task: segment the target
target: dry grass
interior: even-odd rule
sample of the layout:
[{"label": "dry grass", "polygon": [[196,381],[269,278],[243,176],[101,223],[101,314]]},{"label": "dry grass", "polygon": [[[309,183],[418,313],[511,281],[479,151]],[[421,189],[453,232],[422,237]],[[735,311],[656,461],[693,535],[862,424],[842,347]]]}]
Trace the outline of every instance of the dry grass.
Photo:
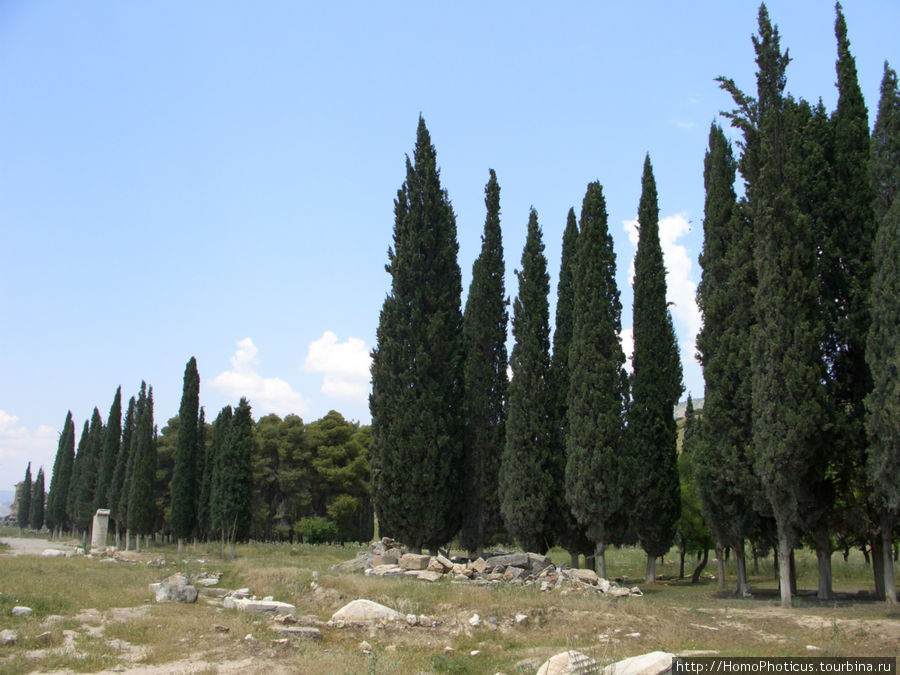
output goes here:
[{"label": "dry grass", "polygon": [[[900,644],[900,612],[857,596],[855,591],[871,587],[870,572],[856,554],[846,564],[837,554],[834,559],[835,589],[846,594],[837,602],[823,604],[804,594],[793,611],[780,609],[770,562],[764,562],[753,580],[754,598],[741,601],[719,592],[715,581],[705,577],[698,585],[677,579],[677,557],[669,557],[659,571],[664,579],[643,588],[646,596],[615,601],[597,595],[541,593],[535,588],[507,585],[492,590],[444,581],[430,584],[414,580],[331,573],[330,565],[354,557],[356,548],[273,545],[238,546],[238,560],[223,560],[199,547],[178,556],[171,547],[155,546],[135,564],[101,562],[97,560],[0,556],[0,627],[19,631],[17,645],[0,648],[0,672],[66,669],[79,672],[139,667],[149,674],[190,669],[194,672],[425,673],[530,673],[549,656],[570,647],[590,654],[602,663],[658,649],[679,653],[703,649],[725,655],[808,655],[807,644],[818,648],[814,655],[895,655]],[[193,574],[202,570],[222,572],[221,587],[249,587],[258,597],[269,595],[297,606],[297,613],[325,621],[344,603],[363,596],[405,612],[439,619],[438,627],[326,628],[321,642],[280,645],[269,628],[270,621],[227,611],[204,600],[189,606],[150,603],[147,585],[178,570]],[[613,551],[607,556],[610,573],[632,586],[643,574],[644,558],[639,550]],[[815,582],[815,565],[800,555],[800,588],[811,589]],[[11,617],[10,608],[19,603],[35,609],[31,617]],[[168,561],[163,569],[146,565],[162,556]],[[372,647],[372,654],[364,654],[358,645],[365,639]],[[467,621],[476,612],[482,624],[474,629]],[[562,551],[550,553],[559,563],[569,559]],[[519,624],[515,614],[528,616]]]}]

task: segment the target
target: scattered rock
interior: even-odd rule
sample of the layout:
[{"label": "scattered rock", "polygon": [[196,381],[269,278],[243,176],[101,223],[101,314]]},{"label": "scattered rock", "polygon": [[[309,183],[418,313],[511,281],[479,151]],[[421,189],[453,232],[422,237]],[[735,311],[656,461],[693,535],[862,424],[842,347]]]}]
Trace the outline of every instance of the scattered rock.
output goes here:
[{"label": "scattered rock", "polygon": [[52,638],[52,632],[46,631],[34,637],[34,641],[39,643],[43,643],[45,644],[50,642]]},{"label": "scattered rock", "polygon": [[806,645],[806,650],[815,652],[816,651],[822,651],[822,648],[817,646],[811,645]]},{"label": "scattered rock", "polygon": [[359,645],[359,649],[365,654],[370,654],[372,651],[372,645],[366,641],[362,641]]},{"label": "scattered rock", "polygon": [[31,615],[33,611],[31,608],[23,606],[15,606],[11,611],[12,615],[21,616],[26,616]]},{"label": "scattered rock", "polygon": [[372,566],[372,558],[374,557],[372,553],[360,551],[354,559],[336,564],[330,568],[330,572],[361,572]]},{"label": "scattered rock", "polygon": [[292,638],[299,640],[314,641],[318,641],[322,639],[322,633],[318,628],[312,627],[289,626],[279,625],[273,625],[269,628],[274,632],[282,636]]},{"label": "scattered rock", "polygon": [[5,629],[5,630],[0,631],[0,645],[5,646],[17,643],[18,637],[18,633],[14,630]]},{"label": "scattered rock", "polygon": [[217,632],[221,632],[226,633],[230,631],[229,627],[217,624],[213,624],[213,630]]},{"label": "scattered rock", "polygon": [[370,600],[358,599],[346,605],[333,614],[331,619],[335,624],[339,622],[352,623],[371,623],[381,621],[390,621],[405,620],[405,616],[390,608]]},{"label": "scattered rock", "polygon": [[591,672],[597,665],[595,660],[580,652],[571,650],[555,655],[542,664],[537,671],[537,675],[565,675],[576,673]]},{"label": "scattered rock", "polygon": [[42,557],[66,557],[66,551],[59,549],[50,548],[46,549],[41,552]]},{"label": "scattered rock", "polygon": [[160,583],[156,591],[155,596],[156,602],[169,602],[192,603],[196,602],[198,596],[198,592],[196,587],[189,583],[185,575],[179,573],[170,576]]},{"label": "scattered rock", "polygon": [[471,616],[468,621],[469,625],[473,627],[477,627],[481,625],[481,620],[480,616],[476,613]]},{"label": "scattered rock", "polygon": [[641,636],[642,635],[638,632],[632,632],[634,633],[629,633],[624,635],[624,637],[633,638],[640,638]]},{"label": "scattered rock", "polygon": [[421,580],[429,582],[434,582],[439,580],[443,577],[442,573],[428,570],[424,570],[415,573],[416,577]]},{"label": "scattered rock", "polygon": [[430,556],[410,553],[402,555],[399,562],[400,567],[406,570],[426,570],[431,560]]},{"label": "scattered rock", "polygon": [[253,633],[249,633],[242,639],[246,642],[249,643],[255,643],[259,641],[251,634]]},{"label": "scattered rock", "polygon": [[296,611],[296,607],[291,604],[273,600],[259,600],[251,598],[233,598],[225,607],[230,609],[229,605],[235,609],[246,613],[273,616],[288,614],[292,614]]},{"label": "scattered rock", "polygon": [[487,567],[490,568],[513,566],[522,568],[530,566],[530,561],[527,553],[512,553],[489,557],[485,562]]},{"label": "scattered rock", "polygon": [[673,654],[661,651],[655,651],[649,653],[624,659],[608,666],[603,671],[603,675],[659,675],[671,670]]},{"label": "scattered rock", "polygon": [[515,620],[516,624],[521,624],[528,620],[528,615],[517,613],[515,616]]},{"label": "scattered rock", "polygon": [[600,579],[594,570],[588,569],[572,569],[567,571],[567,574],[570,578],[574,578],[585,583],[588,583],[596,586]]},{"label": "scattered rock", "polygon": [[486,561],[482,557],[478,557],[471,565],[471,569],[475,572],[481,574],[485,572],[487,568]]},{"label": "scattered rock", "polygon": [[474,650],[470,651],[470,656],[474,657],[480,655],[480,650]]}]

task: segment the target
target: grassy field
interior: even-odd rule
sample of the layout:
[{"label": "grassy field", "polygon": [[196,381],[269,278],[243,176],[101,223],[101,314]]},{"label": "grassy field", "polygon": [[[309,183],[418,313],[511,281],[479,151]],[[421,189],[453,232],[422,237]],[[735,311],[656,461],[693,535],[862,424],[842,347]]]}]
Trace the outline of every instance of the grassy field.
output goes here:
[{"label": "grassy field", "polygon": [[[571,647],[589,654],[602,664],[658,649],[676,653],[713,652],[725,656],[893,656],[900,653],[900,612],[857,592],[872,589],[871,572],[857,552],[845,563],[839,554],[833,558],[836,601],[822,604],[815,600],[815,556],[802,551],[798,558],[800,596],[793,610],[781,610],[771,560],[761,561],[759,573],[751,577],[753,598],[740,600],[720,591],[708,574],[697,585],[677,579],[678,559],[673,553],[657,571],[664,578],[649,586],[637,583],[643,576],[644,556],[639,550],[610,551],[608,558],[609,573],[643,589],[644,597],[613,600],[601,595],[563,592],[511,585],[489,589],[442,581],[431,584],[416,580],[331,573],[330,566],[353,557],[359,549],[351,547],[252,544],[238,547],[238,559],[223,561],[200,546],[177,556],[174,547],[156,546],[127,562],[105,562],[99,559],[14,557],[0,546],[0,628],[18,631],[17,643],[0,648],[0,672],[135,670],[142,673],[194,672],[417,673],[532,673],[550,655]],[[319,624],[324,637],[320,642],[280,644],[270,622],[221,608],[202,597],[194,606],[151,603],[147,585],[176,572],[221,571],[220,588],[249,587],[255,595],[293,603],[306,622],[326,622],[334,611],[353,599],[367,598],[406,613],[423,614],[441,621],[438,627],[332,628]],[[28,618],[10,615],[15,605],[27,605],[35,611]],[[556,563],[568,562],[568,555],[558,549],[550,553]],[[483,620],[479,627],[470,626],[468,620],[476,612]],[[367,655],[359,645],[364,640],[372,647]],[[0,530],[0,537],[19,534]],[[528,617],[517,623],[517,613]],[[713,562],[705,572],[715,573]]]}]

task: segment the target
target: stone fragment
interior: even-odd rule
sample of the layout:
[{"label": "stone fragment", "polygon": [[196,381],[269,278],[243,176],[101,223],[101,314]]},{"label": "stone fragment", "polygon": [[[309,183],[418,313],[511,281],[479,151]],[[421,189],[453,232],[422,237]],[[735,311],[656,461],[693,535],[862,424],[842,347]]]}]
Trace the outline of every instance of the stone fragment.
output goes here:
[{"label": "stone fragment", "polygon": [[0,645],[5,646],[17,643],[18,638],[18,634],[15,630],[5,629],[0,632]]},{"label": "stone fragment", "polygon": [[471,569],[475,572],[480,574],[485,572],[487,568],[486,561],[482,557],[478,557],[475,561],[471,563]]},{"label": "stone fragment", "polygon": [[23,606],[15,606],[11,611],[12,614],[18,616],[26,616],[31,615],[33,611],[31,608]]},{"label": "stone fragment", "polygon": [[641,655],[624,659],[608,666],[603,671],[603,675],[659,675],[672,669],[673,654],[661,651],[655,651]]},{"label": "stone fragment", "polygon": [[59,549],[50,548],[46,549],[41,552],[42,557],[66,557],[66,551]]},{"label": "stone fragment", "polygon": [[571,569],[566,573],[572,578],[574,578],[582,582],[594,585],[598,584],[599,578],[595,571],[590,569]]},{"label": "stone fragment", "polygon": [[580,652],[571,650],[555,655],[542,664],[537,671],[537,675],[566,675],[576,673],[592,672],[597,665],[595,660]]},{"label": "stone fragment", "polygon": [[372,576],[383,576],[402,575],[406,570],[398,565],[394,564],[387,564],[381,565],[366,570],[366,574]]},{"label": "stone fragment", "polygon": [[402,553],[397,549],[391,549],[382,554],[374,554],[372,560],[372,566],[376,567],[380,565],[398,565]]},{"label": "stone fragment", "polygon": [[477,627],[481,625],[481,618],[477,613],[472,615],[468,621],[469,625],[473,627]]},{"label": "stone fragment", "polygon": [[91,544],[91,549],[104,549],[105,552],[108,527],[108,522],[110,514],[110,509],[98,509],[94,514],[92,523]]},{"label": "stone fragment", "polygon": [[196,602],[198,594],[196,587],[188,583],[187,579],[184,574],[177,573],[167,578],[157,586],[155,596],[156,602],[170,602],[191,603]]},{"label": "stone fragment", "polygon": [[292,614],[296,611],[296,607],[292,604],[271,600],[258,600],[250,598],[237,598],[233,600],[233,607],[239,611],[254,614],[273,616],[277,616],[287,614]]},{"label": "stone fragment", "polygon": [[526,573],[525,569],[513,566],[508,566],[502,576],[505,581],[510,581],[522,578]]},{"label": "stone fragment", "polygon": [[610,589],[611,585],[610,581],[602,577],[598,577],[597,585],[599,590],[603,593],[607,593]]},{"label": "stone fragment", "polygon": [[524,568],[529,566],[529,558],[527,553],[511,553],[489,557],[485,562],[488,569],[491,568],[512,566]]},{"label": "stone fragment", "polygon": [[52,638],[52,632],[47,631],[35,636],[34,641],[45,644],[50,642]]},{"label": "stone fragment", "polygon": [[221,632],[226,633],[230,631],[230,628],[222,625],[216,624],[213,625],[213,630],[217,632]]},{"label": "stone fragment", "polygon": [[405,620],[405,616],[390,608],[366,599],[358,599],[344,606],[332,615],[332,619],[336,624],[340,621],[348,623],[368,623],[380,621],[388,621]]},{"label": "stone fragment", "polygon": [[426,555],[407,553],[400,557],[399,566],[406,570],[425,570],[430,562],[431,558],[430,556]]},{"label": "stone fragment", "polygon": [[328,571],[335,572],[360,572],[372,566],[372,561],[374,557],[372,552],[360,551],[354,559],[342,562],[332,566]]},{"label": "stone fragment", "polygon": [[269,627],[273,632],[284,637],[307,641],[318,641],[322,639],[321,631],[317,628],[313,627],[287,626],[276,624]]},{"label": "stone fragment", "polygon": [[528,616],[524,614],[518,613],[515,616],[515,620],[517,624],[521,624],[528,620]]},{"label": "stone fragment", "polygon": [[370,654],[372,650],[372,645],[366,641],[362,641],[359,645],[359,649],[365,654]]},{"label": "stone fragment", "polygon": [[417,578],[422,581],[433,582],[440,580],[442,577],[442,573],[426,570],[416,572]]},{"label": "stone fragment", "polygon": [[449,570],[453,568],[454,564],[453,562],[441,554],[438,554],[435,559],[439,563],[442,565],[445,570]]},{"label": "stone fragment", "polygon": [[551,559],[546,556],[529,552],[528,555],[530,571],[534,574],[537,574],[553,564]]},{"label": "stone fragment", "polygon": [[406,623],[410,626],[416,626],[417,624],[417,618],[415,614],[410,613],[406,615]]}]

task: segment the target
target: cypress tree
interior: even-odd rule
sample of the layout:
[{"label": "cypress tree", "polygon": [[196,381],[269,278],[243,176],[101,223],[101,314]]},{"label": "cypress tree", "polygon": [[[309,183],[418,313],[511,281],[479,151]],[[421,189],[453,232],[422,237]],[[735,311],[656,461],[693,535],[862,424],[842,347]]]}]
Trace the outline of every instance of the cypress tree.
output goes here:
[{"label": "cypress tree", "polygon": [[205,411],[202,406],[199,413],[197,438],[198,452],[198,463],[197,474],[199,478],[197,512],[197,526],[198,536],[209,540],[210,532],[210,498],[213,464],[211,454],[211,447],[207,442],[207,427],[205,419]]},{"label": "cypress tree", "polygon": [[27,528],[29,523],[31,504],[32,484],[31,463],[29,462],[27,466],[23,482],[20,484],[17,502],[17,520],[20,530]]},{"label": "cypress tree", "polygon": [[212,498],[213,520],[223,542],[227,541],[231,543],[231,556],[235,558],[235,542],[244,540],[248,536],[250,527],[253,477],[252,473],[253,425],[249,403],[242,397],[231,419],[228,431],[220,450],[215,457],[216,466],[215,470],[216,478]]},{"label": "cypress tree", "polygon": [[748,591],[743,542],[760,528],[760,514],[769,511],[760,483],[753,470],[750,449],[752,441],[752,415],[749,336],[754,321],[753,304],[755,281],[752,227],[744,207],[738,205],[733,187],[736,167],[729,144],[721,128],[713,123],[709,136],[709,147],[704,160],[705,205],[703,250],[699,261],[703,272],[696,297],[703,316],[703,326],[697,338],[697,347],[705,378],[705,399],[703,412],[702,441],[697,443],[692,460],[692,469],[704,515],[718,543],[734,548],[738,577],[736,594],[743,595]]},{"label": "cypress tree", "polygon": [[67,520],[74,530],[85,530],[86,526],[82,517],[84,509],[80,509],[79,505],[86,492],[81,488],[81,475],[85,470],[84,466],[90,462],[90,420],[85,420],[75,455],[68,492],[66,507]]},{"label": "cypress tree", "polygon": [[461,518],[460,492],[463,445],[463,350],[460,303],[461,287],[455,217],[447,193],[441,188],[435,150],[424,122],[420,116],[413,160],[406,161],[407,177],[395,200],[394,246],[389,252],[387,270],[392,278],[392,288],[382,307],[377,334],[377,345],[373,351],[371,408],[373,440],[373,497],[381,528],[417,551],[423,546],[434,548],[449,541],[459,529]]},{"label": "cypress tree", "polygon": [[638,212],[639,240],[635,261],[633,320],[634,340],[633,373],[629,428],[633,453],[640,468],[635,477],[634,525],[641,545],[648,557],[646,583],[655,582],[655,560],[672,546],[681,503],[677,469],[677,431],[673,411],[682,391],[682,374],[677,342],[666,298],[665,270],[659,236],[659,214],[655,181],[649,156],[645,158],[642,181],[642,192]]},{"label": "cypress tree", "polygon": [[[229,406],[225,406],[218,414],[212,426],[211,443],[206,461],[209,468],[209,489],[210,534],[216,533],[220,535],[224,531],[223,510],[218,504],[223,494],[223,464],[220,458],[225,451],[229,437],[233,415],[233,409]],[[224,537],[220,540],[224,545]],[[223,552],[220,547],[220,556]]]},{"label": "cypress tree", "polygon": [[589,537],[596,545],[599,573],[605,577],[605,546],[610,543],[616,543],[627,526],[627,511],[624,495],[625,482],[623,423],[625,388],[624,356],[619,337],[621,330],[621,303],[615,279],[616,263],[612,237],[608,231],[605,201],[599,181],[588,184],[581,211],[580,230],[572,275],[572,335],[568,361],[570,380],[567,403],[565,495],[572,512]]},{"label": "cypress tree", "polygon": [[504,276],[505,271],[500,220],[500,190],[495,173],[492,168],[485,192],[486,215],[481,252],[473,266],[472,280],[463,317],[463,333],[465,348],[464,376],[465,398],[464,512],[460,540],[462,546],[480,555],[491,538],[502,531],[498,487],[500,462],[505,442],[507,375],[507,353],[506,346],[508,318]]},{"label": "cypress tree", "polygon": [[75,452],[74,437],[74,424],[71,411],[68,411],[58,444],[58,448],[54,462],[48,499],[47,512],[47,522],[51,530],[56,530],[59,535],[67,525],[66,516],[66,507],[68,495],[68,488],[70,484]]},{"label": "cypress tree", "polygon": [[111,508],[110,495],[110,490],[121,446],[122,423],[121,404],[121,385],[116,392],[110,410],[105,433],[97,485],[93,507],[94,511],[101,508]]},{"label": "cypress tree", "polygon": [[117,546],[120,535],[124,531],[127,521],[126,517],[127,511],[127,495],[129,486],[126,482],[131,454],[133,433],[134,435],[136,401],[133,395],[129,401],[122,429],[120,449],[116,457],[116,463],[108,492],[108,502],[111,512],[111,517],[116,524]]},{"label": "cypress tree", "polygon": [[142,381],[141,390],[136,408],[137,416],[132,444],[132,473],[127,479],[129,484],[127,507],[127,529],[136,535],[137,549],[140,552],[140,536],[152,534],[155,515],[155,505],[153,487],[156,469],[156,454],[153,415],[153,399],[152,386],[145,389],[146,385]]},{"label": "cypress tree", "polygon": [[510,360],[513,376],[509,385],[506,441],[501,465],[500,488],[501,512],[508,532],[524,550],[544,553],[554,542],[559,516],[558,488],[554,481],[554,466],[557,460],[553,455],[553,400],[549,382],[549,277],[537,212],[532,208],[529,217],[527,237],[521,260],[522,269],[516,271],[519,286],[513,309],[512,330],[515,341]]},{"label": "cypress tree", "polygon": [[80,530],[89,533],[94,513],[94,501],[97,490],[100,464],[104,440],[105,429],[98,409],[95,406],[91,418],[87,441],[83,451],[76,458],[77,471],[75,475],[73,485],[70,489],[70,498],[74,499],[72,516],[74,525]]},{"label": "cypress tree", "polygon": [[39,531],[43,528],[45,519],[45,481],[43,468],[41,467],[33,484],[30,501],[29,520],[30,528]]},{"label": "cypress tree", "polygon": [[749,190],[756,239],[755,260],[758,284],[754,303],[756,320],[751,337],[752,358],[753,456],[755,470],[760,477],[775,518],[778,536],[782,606],[791,606],[791,576],[788,562],[804,525],[803,505],[815,502],[814,487],[805,479],[816,459],[814,450],[822,420],[821,383],[824,377],[820,345],[824,339],[818,302],[818,280],[816,276],[815,244],[809,216],[800,212],[792,191],[787,140],[786,100],[783,93],[788,55],[780,51],[780,39],[763,5],[759,14],[759,38],[754,38],[758,67],[759,176]]},{"label": "cypress tree", "polygon": [[[570,382],[569,354],[572,341],[574,321],[574,270],[579,234],[574,208],[570,208],[565,229],[563,235],[560,270],[557,287],[557,297],[550,371],[550,381],[554,403],[554,456],[558,458],[558,478],[559,492],[565,495],[565,466],[567,462],[566,439],[568,419],[568,398]],[[586,566],[592,566],[594,544],[588,537],[584,527],[579,524],[567,502],[564,498],[561,503],[560,524],[556,543],[569,551],[573,567],[577,568],[579,555],[583,553],[586,557]]]},{"label": "cypress tree", "polygon": [[183,393],[179,413],[179,424],[171,486],[171,499],[170,522],[173,534],[177,537],[179,553],[183,550],[183,539],[194,533],[197,522],[197,508],[198,478],[197,474],[198,436],[199,376],[195,357],[191,357],[186,366],[183,381]]},{"label": "cypress tree", "polygon": [[867,341],[866,356],[875,385],[865,400],[867,411],[866,428],[870,445],[867,461],[867,473],[873,502],[879,513],[885,599],[890,604],[897,603],[891,547],[894,522],[900,513],[900,487],[896,478],[900,473],[900,348],[898,330],[900,323],[900,204],[900,95],[896,73],[885,64],[879,108],[873,135],[871,173],[872,186],[875,194],[874,208],[878,223],[874,252],[874,274],[872,280],[870,306],[872,321]]}]

